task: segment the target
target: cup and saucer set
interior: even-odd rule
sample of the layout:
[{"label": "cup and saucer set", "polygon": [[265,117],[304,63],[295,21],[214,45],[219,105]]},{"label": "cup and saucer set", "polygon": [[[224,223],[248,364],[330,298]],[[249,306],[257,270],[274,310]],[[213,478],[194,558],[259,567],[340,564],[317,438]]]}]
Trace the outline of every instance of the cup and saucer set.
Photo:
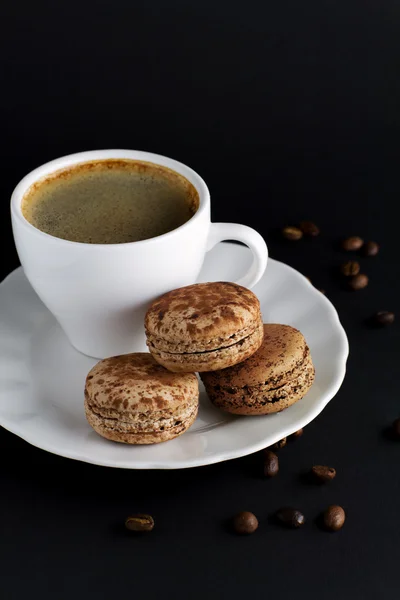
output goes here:
[{"label": "cup and saucer set", "polygon": [[[34,170],[17,185],[11,199],[12,228],[21,265],[0,283],[0,425],[35,446],[61,456],[103,466],[133,469],[176,469],[206,465],[247,455],[270,445],[310,423],[336,394],[344,378],[348,353],[347,338],[334,307],[303,275],[287,265],[270,258],[263,237],[245,225],[210,222],[210,193],[203,179],[188,166],[166,157],[146,152],[123,150],[106,150],[79,153],[55,160]],[[160,444],[133,445],[111,442],[98,435],[90,426],[85,418],[84,393],[86,376],[98,361],[107,357],[147,351],[143,321],[149,303],[171,290],[196,283],[215,281],[233,282],[252,290],[259,300],[264,323],[283,323],[300,330],[306,339],[315,366],[315,381],[305,396],[282,412],[261,416],[241,416],[219,410],[210,401],[201,382],[198,416],[192,426],[180,436]],[[198,206],[192,217],[176,229],[142,241],[102,244],[71,241],[42,231],[29,222],[22,210],[23,199],[29,189],[47,177],[84,163],[113,160],[146,162],[171,170],[188,180],[198,194]]]}]

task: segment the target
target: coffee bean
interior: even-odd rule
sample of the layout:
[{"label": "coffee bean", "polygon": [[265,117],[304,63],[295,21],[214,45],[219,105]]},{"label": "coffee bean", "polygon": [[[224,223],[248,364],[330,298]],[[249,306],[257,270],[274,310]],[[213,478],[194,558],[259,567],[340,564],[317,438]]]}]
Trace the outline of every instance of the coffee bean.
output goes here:
[{"label": "coffee bean", "polygon": [[285,437],[283,438],[271,446],[271,448],[279,450],[280,449],[286,446],[287,442],[287,438]]},{"label": "coffee bean", "polygon": [[318,290],[322,295],[326,295],[326,293],[324,289],[318,289]]},{"label": "coffee bean", "polygon": [[277,511],[276,516],[279,521],[284,525],[290,528],[298,528],[304,524],[305,520],[303,513],[296,509],[291,507],[283,507]]},{"label": "coffee bean", "polygon": [[393,312],[387,311],[379,311],[374,315],[373,319],[376,324],[379,325],[383,326],[392,324],[394,322],[395,316]]},{"label": "coffee bean", "polygon": [[288,226],[289,227],[285,227],[282,231],[282,233],[285,238],[289,240],[296,241],[301,239],[303,235],[303,233],[300,229],[296,227]]},{"label": "coffee bean", "polygon": [[277,475],[279,471],[279,460],[277,455],[273,452],[267,449],[264,454],[264,475],[268,477],[273,477]]},{"label": "coffee bean", "polygon": [[323,522],[326,529],[330,531],[336,531],[340,530],[343,526],[345,521],[345,512],[341,506],[337,505],[330,505],[325,511],[323,515]]},{"label": "coffee bean", "polygon": [[379,250],[379,246],[377,243],[372,241],[367,241],[364,245],[362,249],[365,256],[369,256],[369,257],[378,255]]},{"label": "coffee bean", "polygon": [[360,270],[360,266],[358,262],[356,261],[346,261],[348,262],[342,264],[340,268],[342,274],[346,276],[354,276],[358,274]]},{"label": "coffee bean", "polygon": [[239,534],[250,534],[256,531],[258,527],[258,521],[256,517],[252,512],[244,511],[239,513],[234,517],[233,522],[233,527],[235,532]]},{"label": "coffee bean", "polygon": [[128,530],[138,532],[147,532],[151,531],[154,527],[154,519],[150,515],[142,514],[135,514],[137,515],[132,515],[126,518],[125,522],[125,526]]},{"label": "coffee bean", "polygon": [[342,248],[347,251],[353,251],[358,250],[362,247],[364,242],[363,241],[360,237],[356,236],[351,236],[353,237],[346,238],[342,243]]},{"label": "coffee bean", "polygon": [[314,480],[319,483],[323,483],[333,480],[336,475],[336,470],[332,467],[321,465],[316,465],[311,468],[311,473]]},{"label": "coffee bean", "polygon": [[400,418],[399,418],[395,420],[392,425],[392,429],[393,437],[399,440],[400,440]]},{"label": "coffee bean", "polygon": [[358,274],[351,278],[349,282],[349,287],[353,290],[355,291],[360,290],[364,288],[368,285],[369,279],[367,275],[363,274]]},{"label": "coffee bean", "polygon": [[320,231],[319,228],[314,222],[310,221],[301,221],[300,224],[300,228],[302,232],[306,235],[314,237],[319,235]]},{"label": "coffee bean", "polygon": [[302,436],[304,431],[303,428],[302,428],[291,434],[290,438],[294,440]]}]

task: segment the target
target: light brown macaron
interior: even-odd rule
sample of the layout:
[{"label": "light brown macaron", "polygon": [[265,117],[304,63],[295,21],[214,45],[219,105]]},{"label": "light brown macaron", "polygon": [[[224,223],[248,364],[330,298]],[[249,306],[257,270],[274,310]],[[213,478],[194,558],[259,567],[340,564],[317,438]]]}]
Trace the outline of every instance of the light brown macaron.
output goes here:
[{"label": "light brown macaron", "polygon": [[110,440],[131,444],[150,444],[162,442],[172,439],[185,432],[194,422],[198,411],[199,393],[197,376],[193,374],[175,374],[168,371],[156,362],[149,353],[134,353],[104,359],[97,363],[87,375],[85,389],[85,411],[88,422],[98,434]]},{"label": "light brown macaron", "polygon": [[261,345],[263,334],[263,328],[259,302],[256,296],[248,289],[233,283],[225,282],[212,282],[192,285],[174,290],[164,295],[152,303],[147,312],[145,319],[147,342],[150,352],[161,365],[174,372],[202,372],[225,368],[244,360],[253,354]]},{"label": "light brown macaron", "polygon": [[264,336],[262,344],[258,351],[245,361],[230,368],[212,372],[202,373],[201,377],[209,397],[214,405],[229,413],[245,415],[261,415],[278,412],[293,404],[305,395],[313,383],[315,374],[310,352],[303,335],[296,329],[287,325],[275,324],[264,324]]}]

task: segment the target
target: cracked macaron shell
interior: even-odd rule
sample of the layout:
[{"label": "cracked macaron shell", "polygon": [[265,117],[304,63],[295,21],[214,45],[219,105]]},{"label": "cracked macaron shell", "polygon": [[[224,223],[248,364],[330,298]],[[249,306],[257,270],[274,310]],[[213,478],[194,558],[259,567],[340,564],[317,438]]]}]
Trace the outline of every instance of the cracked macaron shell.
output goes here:
[{"label": "cracked macaron shell", "polygon": [[168,369],[174,372],[200,372],[216,370],[228,367],[246,359],[250,356],[259,348],[263,338],[263,327],[261,323],[252,333],[243,339],[226,347],[223,346],[212,351],[184,353],[171,353],[159,350],[150,343],[148,343],[150,351],[157,361]]}]

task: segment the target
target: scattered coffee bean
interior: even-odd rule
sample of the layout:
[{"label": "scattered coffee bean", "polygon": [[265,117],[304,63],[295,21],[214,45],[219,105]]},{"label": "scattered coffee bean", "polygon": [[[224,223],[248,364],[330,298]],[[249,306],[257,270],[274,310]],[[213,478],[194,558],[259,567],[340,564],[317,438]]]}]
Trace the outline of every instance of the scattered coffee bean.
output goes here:
[{"label": "scattered coffee bean", "polygon": [[360,290],[364,288],[368,285],[369,279],[367,275],[363,274],[358,274],[351,278],[349,282],[349,287],[353,290],[355,291]]},{"label": "scattered coffee bean", "polygon": [[376,242],[370,241],[369,241],[364,244],[363,249],[363,255],[371,257],[371,256],[375,256],[378,254],[379,250],[379,246]]},{"label": "scattered coffee bean", "polygon": [[154,519],[150,515],[142,514],[135,514],[137,515],[132,515],[128,517],[125,521],[125,526],[128,530],[138,532],[147,532],[151,531],[154,527]]},{"label": "scattered coffee bean", "polygon": [[327,466],[323,465],[316,465],[311,468],[311,473],[314,480],[319,483],[323,483],[333,480],[336,475],[336,470],[332,467]]},{"label": "scattered coffee bean", "polygon": [[304,431],[303,428],[302,428],[291,434],[290,438],[292,439],[296,439],[302,436]]},{"label": "scattered coffee bean", "polygon": [[392,324],[394,322],[395,316],[393,312],[387,311],[379,311],[374,315],[373,320],[377,325],[379,325],[383,326]]},{"label": "scattered coffee bean", "polygon": [[348,262],[342,264],[340,268],[342,274],[346,276],[354,276],[358,274],[360,270],[360,266],[358,262],[356,261],[346,261]]},{"label": "scattered coffee bean", "polygon": [[277,455],[273,452],[267,449],[264,454],[265,458],[264,459],[264,475],[268,477],[273,477],[277,475],[279,471],[279,460]]},{"label": "scattered coffee bean", "polygon": [[345,512],[341,506],[337,505],[330,505],[325,511],[323,515],[323,522],[326,529],[330,531],[336,531],[340,530],[343,526],[345,521]]},{"label": "scattered coffee bean", "polygon": [[306,235],[314,237],[319,235],[320,231],[319,228],[314,222],[310,221],[301,221],[300,224],[300,228],[302,232]]},{"label": "scattered coffee bean", "polygon": [[393,437],[399,440],[400,440],[400,418],[399,418],[395,420],[392,425],[392,429]]},{"label": "scattered coffee bean", "polygon": [[239,534],[250,534],[256,531],[258,527],[258,521],[256,517],[252,512],[244,511],[239,513],[234,517],[233,522],[233,527],[235,532]]},{"label": "scattered coffee bean", "polygon": [[280,449],[286,446],[287,442],[287,438],[285,437],[283,438],[271,446],[271,448],[279,450]]},{"label": "scattered coffee bean", "polygon": [[278,510],[276,514],[277,519],[284,525],[290,528],[297,528],[303,525],[305,521],[304,515],[298,510],[294,508],[290,507],[285,507]]},{"label": "scattered coffee bean", "polygon": [[289,240],[296,241],[301,239],[303,235],[303,233],[300,228],[290,226],[286,227],[282,230],[282,232],[283,236],[287,239]]},{"label": "scattered coffee bean", "polygon": [[358,250],[362,247],[364,242],[363,241],[360,237],[356,236],[353,236],[343,240],[342,244],[342,248],[347,251],[354,251]]}]

